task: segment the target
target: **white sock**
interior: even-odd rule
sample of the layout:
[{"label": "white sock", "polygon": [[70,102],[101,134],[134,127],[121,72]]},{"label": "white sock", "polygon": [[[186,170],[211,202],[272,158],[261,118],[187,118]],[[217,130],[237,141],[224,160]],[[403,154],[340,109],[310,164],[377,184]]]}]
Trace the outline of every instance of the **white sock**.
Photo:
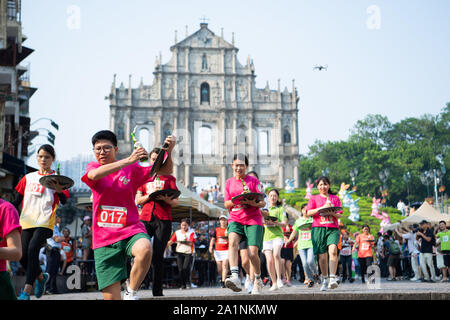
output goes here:
[{"label": "white sock", "polygon": [[128,282],[127,285],[127,292],[132,294],[136,294],[137,292],[137,290],[133,290],[130,288]]}]

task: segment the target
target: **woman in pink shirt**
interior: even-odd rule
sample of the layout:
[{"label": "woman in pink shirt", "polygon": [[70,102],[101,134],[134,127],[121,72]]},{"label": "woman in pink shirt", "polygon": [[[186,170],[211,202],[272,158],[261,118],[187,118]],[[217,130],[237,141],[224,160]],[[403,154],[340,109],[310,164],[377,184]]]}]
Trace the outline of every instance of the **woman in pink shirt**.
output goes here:
[{"label": "woman in pink shirt", "polygon": [[[151,167],[140,166],[137,162],[143,158],[148,157],[146,150],[140,147],[136,148],[128,158],[117,161],[116,156],[118,151],[116,135],[112,131],[104,130],[95,134],[92,139],[93,149],[97,162],[89,163],[85,175],[80,179],[92,189],[93,199],[92,245],[99,289],[102,290],[105,300],[120,300],[121,282],[127,279],[126,256],[134,258],[134,263],[130,273],[129,282],[123,300],[138,300],[136,293],[150,267],[152,252],[150,239],[143,224],[139,220],[139,214],[135,202],[135,196],[138,188],[148,181]],[[165,163],[158,173],[163,175],[172,173],[173,164],[171,157],[171,152],[175,144],[175,137],[170,136],[164,141],[169,145],[166,150],[168,155]]]},{"label": "woman in pink shirt", "polygon": [[248,245],[248,252],[250,263],[254,268],[255,278],[252,293],[257,294],[261,292],[263,286],[262,281],[260,276],[261,270],[259,255],[259,251],[262,247],[262,243],[264,231],[262,216],[260,209],[265,206],[265,201],[248,200],[242,201],[239,204],[233,203],[232,198],[245,192],[251,192],[262,193],[259,180],[252,176],[246,174],[246,170],[248,166],[248,158],[241,154],[234,154],[232,165],[234,176],[226,181],[225,188],[224,204],[226,209],[230,211],[228,228],[229,246],[229,260],[231,275],[225,282],[225,286],[236,292],[242,291],[239,276],[238,258],[239,250],[239,243],[242,238],[246,238]]},{"label": "woman in pink shirt", "polygon": [[[314,253],[319,255],[319,264],[323,279],[321,291],[337,288],[338,284],[336,275],[336,271],[338,264],[338,258],[337,247],[340,238],[340,234],[338,220],[342,215],[342,210],[324,216],[319,213],[320,210],[329,207],[341,207],[340,199],[330,189],[330,181],[328,177],[322,176],[317,179],[317,188],[320,194],[311,196],[307,205],[307,216],[313,217],[312,234],[311,233]],[[328,280],[328,271],[330,272],[329,281]]]}]

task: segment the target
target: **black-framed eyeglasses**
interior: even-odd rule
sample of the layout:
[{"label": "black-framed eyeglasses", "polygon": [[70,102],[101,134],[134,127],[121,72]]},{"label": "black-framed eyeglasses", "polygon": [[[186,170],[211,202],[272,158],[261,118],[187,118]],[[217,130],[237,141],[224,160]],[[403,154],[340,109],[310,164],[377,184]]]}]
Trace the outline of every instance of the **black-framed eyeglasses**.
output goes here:
[{"label": "black-framed eyeglasses", "polygon": [[94,148],[93,149],[94,153],[96,154],[100,154],[102,150],[106,153],[112,152],[110,151],[114,148],[113,147],[112,145],[104,145],[106,146],[101,146]]}]

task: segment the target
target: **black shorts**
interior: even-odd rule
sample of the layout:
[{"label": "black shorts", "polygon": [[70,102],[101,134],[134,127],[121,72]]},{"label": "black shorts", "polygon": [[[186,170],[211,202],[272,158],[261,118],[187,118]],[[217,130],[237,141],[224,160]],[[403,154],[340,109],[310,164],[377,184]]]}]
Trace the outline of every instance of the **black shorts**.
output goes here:
[{"label": "black shorts", "polygon": [[282,248],[281,251],[281,258],[293,262],[293,248]]},{"label": "black shorts", "polygon": [[444,261],[444,265],[447,267],[450,267],[450,251],[442,251]]},{"label": "black shorts", "polygon": [[240,241],[239,246],[239,250],[249,249],[248,248],[248,244],[246,240],[247,239],[244,239]]},{"label": "black shorts", "polygon": [[396,267],[396,265],[400,259],[400,254],[391,254],[388,258],[387,265],[392,267]]}]

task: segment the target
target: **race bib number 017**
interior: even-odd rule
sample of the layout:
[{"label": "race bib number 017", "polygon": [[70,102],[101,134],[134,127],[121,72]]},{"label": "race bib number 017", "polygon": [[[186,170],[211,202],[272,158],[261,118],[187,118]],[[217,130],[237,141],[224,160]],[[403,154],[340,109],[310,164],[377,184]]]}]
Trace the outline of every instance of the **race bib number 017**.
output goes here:
[{"label": "race bib number 017", "polygon": [[38,183],[32,182],[28,184],[26,190],[28,193],[39,196],[42,196],[43,192],[44,194],[45,187]]},{"label": "race bib number 017", "polygon": [[105,206],[100,206],[97,212],[97,225],[100,227],[121,228],[126,226],[127,216],[127,209],[123,207]]}]

